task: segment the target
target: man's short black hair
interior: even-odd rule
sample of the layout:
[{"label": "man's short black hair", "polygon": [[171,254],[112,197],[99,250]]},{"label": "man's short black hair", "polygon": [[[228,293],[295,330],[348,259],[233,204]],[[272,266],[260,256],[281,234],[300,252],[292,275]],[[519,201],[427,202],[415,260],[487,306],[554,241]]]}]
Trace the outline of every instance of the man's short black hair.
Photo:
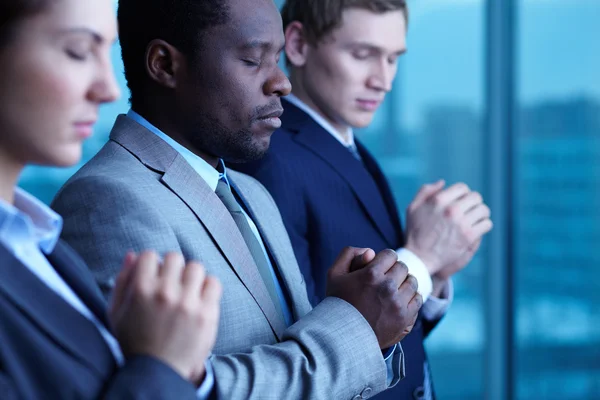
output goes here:
[{"label": "man's short black hair", "polygon": [[145,68],[145,56],[148,43],[155,39],[162,39],[175,47],[191,60],[198,54],[203,32],[210,27],[226,23],[228,19],[228,6],[226,0],[120,0],[117,13],[120,42],[126,80],[131,93],[130,101],[133,105],[136,93],[139,97],[147,78]]}]

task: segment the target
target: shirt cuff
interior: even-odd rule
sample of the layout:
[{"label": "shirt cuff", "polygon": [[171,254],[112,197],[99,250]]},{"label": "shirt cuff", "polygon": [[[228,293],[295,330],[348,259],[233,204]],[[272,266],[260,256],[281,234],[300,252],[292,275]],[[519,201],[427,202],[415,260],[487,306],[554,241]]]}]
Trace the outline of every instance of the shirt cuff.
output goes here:
[{"label": "shirt cuff", "polygon": [[443,289],[439,298],[432,296],[430,296],[427,302],[423,304],[421,310],[423,318],[429,321],[435,321],[441,318],[446,312],[453,301],[454,293],[453,283],[451,279],[449,279]]},{"label": "shirt cuff", "polygon": [[418,283],[418,293],[421,294],[424,303],[429,299],[433,289],[433,285],[431,277],[425,265],[421,259],[411,251],[405,248],[401,248],[397,250],[398,260],[407,265],[410,274],[416,278]]},{"label": "shirt cuff", "polygon": [[394,352],[396,349],[397,344],[396,343],[393,347],[389,348],[387,352],[382,356],[384,356],[384,360],[387,361],[394,353]]},{"label": "shirt cuff", "polygon": [[196,398],[199,400],[208,400],[214,387],[215,382],[213,369],[211,363],[207,360],[205,363],[205,377],[202,383],[199,387],[196,392]]},{"label": "shirt cuff", "polygon": [[400,343],[398,343],[391,348],[391,350],[385,356],[384,361],[386,365],[387,376],[386,382],[388,388],[395,386],[400,380],[404,379],[405,375],[405,370],[404,355],[403,350]]}]

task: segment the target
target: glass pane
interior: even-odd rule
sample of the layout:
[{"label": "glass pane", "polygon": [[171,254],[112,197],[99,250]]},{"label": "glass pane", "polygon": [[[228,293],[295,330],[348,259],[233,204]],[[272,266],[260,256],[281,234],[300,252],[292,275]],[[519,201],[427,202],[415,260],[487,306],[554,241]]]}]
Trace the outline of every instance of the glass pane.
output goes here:
[{"label": "glass pane", "polygon": [[[422,184],[444,178],[449,185],[462,180],[475,190],[484,190],[482,113],[483,105],[483,31],[484,1],[434,0],[409,1],[410,15],[408,42],[408,52],[403,58],[393,89],[371,127],[358,134],[376,156],[390,181],[400,210],[404,210]],[[483,398],[485,334],[483,312],[483,256],[480,252],[473,262],[454,279],[455,297],[449,312],[426,341],[431,364],[437,397],[446,400],[479,400]]]},{"label": "glass pane", "polygon": [[517,303],[516,324],[516,399],[563,400],[600,399],[600,293],[598,289],[600,257],[597,249],[600,239],[600,49],[599,1],[595,0],[523,0],[519,3],[518,62],[518,110],[516,152],[517,167],[514,184],[516,206],[514,241]]}]

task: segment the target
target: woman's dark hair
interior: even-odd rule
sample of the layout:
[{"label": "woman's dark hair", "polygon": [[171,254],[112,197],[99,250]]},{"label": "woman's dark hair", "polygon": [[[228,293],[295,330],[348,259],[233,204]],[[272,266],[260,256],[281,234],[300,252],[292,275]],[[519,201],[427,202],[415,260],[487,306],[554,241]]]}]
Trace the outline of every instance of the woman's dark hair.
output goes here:
[{"label": "woman's dark hair", "polygon": [[15,29],[22,20],[45,10],[56,0],[0,0],[0,46],[4,45],[11,38],[15,31]]}]

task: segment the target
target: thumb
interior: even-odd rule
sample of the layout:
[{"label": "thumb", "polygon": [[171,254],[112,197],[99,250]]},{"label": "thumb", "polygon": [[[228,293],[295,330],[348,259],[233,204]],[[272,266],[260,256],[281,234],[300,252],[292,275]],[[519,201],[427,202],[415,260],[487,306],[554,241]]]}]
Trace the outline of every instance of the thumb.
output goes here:
[{"label": "thumb", "polygon": [[417,193],[414,198],[409,207],[410,210],[415,209],[421,206],[428,198],[441,190],[445,185],[445,180],[438,180],[437,182],[423,185]]},{"label": "thumb", "polygon": [[359,255],[354,257],[351,263],[350,268],[350,272],[354,272],[355,271],[363,268],[364,267],[374,259],[376,254],[375,253],[372,249],[367,249],[363,253]]},{"label": "thumb", "polygon": [[358,257],[362,256],[369,251],[374,252],[371,249],[365,248],[345,247],[342,251],[338,256],[336,260],[333,264],[329,271],[329,276],[339,276],[347,274],[351,272],[352,270],[353,261]]}]

